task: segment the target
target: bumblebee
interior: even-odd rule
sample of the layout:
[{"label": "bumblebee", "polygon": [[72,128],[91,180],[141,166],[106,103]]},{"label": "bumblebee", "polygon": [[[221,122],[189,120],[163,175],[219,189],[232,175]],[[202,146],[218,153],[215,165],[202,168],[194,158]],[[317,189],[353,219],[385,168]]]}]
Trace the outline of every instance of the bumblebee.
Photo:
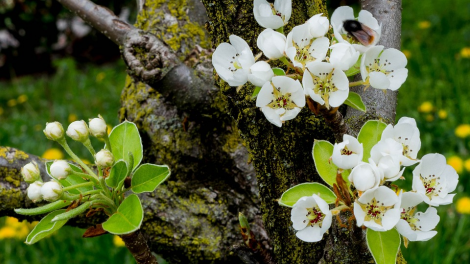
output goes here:
[{"label": "bumblebee", "polygon": [[365,46],[369,46],[369,45],[373,44],[377,36],[377,34],[375,31],[361,23],[355,20],[346,20],[343,22],[343,26],[344,30],[348,32],[348,34],[360,43]]}]

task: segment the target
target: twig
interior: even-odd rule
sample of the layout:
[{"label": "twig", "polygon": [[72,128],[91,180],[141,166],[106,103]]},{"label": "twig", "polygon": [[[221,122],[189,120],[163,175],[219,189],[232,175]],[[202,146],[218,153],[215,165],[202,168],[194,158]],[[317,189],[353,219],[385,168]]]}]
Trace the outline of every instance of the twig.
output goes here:
[{"label": "twig", "polygon": [[157,259],[152,254],[150,249],[147,244],[146,240],[143,236],[139,229],[132,233],[120,236],[124,242],[126,246],[132,254],[138,264],[158,264]]}]

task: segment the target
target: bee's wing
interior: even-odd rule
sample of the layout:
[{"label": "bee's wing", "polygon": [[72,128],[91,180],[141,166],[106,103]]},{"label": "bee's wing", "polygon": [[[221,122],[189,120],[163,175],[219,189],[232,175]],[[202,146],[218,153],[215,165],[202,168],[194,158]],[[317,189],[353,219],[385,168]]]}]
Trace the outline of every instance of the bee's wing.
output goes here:
[{"label": "bee's wing", "polygon": [[362,44],[365,46],[371,45],[374,41],[377,34],[375,31],[361,23],[362,30],[357,30],[359,31],[352,32],[353,36]]}]

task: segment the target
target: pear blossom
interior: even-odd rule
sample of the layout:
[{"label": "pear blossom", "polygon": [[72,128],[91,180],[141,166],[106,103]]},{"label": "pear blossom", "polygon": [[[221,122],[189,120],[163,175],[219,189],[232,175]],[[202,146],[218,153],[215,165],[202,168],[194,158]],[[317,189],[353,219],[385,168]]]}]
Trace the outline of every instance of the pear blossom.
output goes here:
[{"label": "pear blossom", "polygon": [[393,228],[398,223],[400,216],[401,192],[400,197],[396,195],[394,191],[385,186],[380,186],[380,187],[366,191],[363,195],[354,202],[354,214],[356,218],[357,224],[360,228],[363,225],[375,231],[387,231]]},{"label": "pear blossom", "polygon": [[403,156],[403,145],[393,139],[389,138],[385,138],[387,139],[382,139],[376,144],[372,147],[370,154],[373,161],[377,164],[379,163],[382,158],[383,157],[389,155],[395,156],[400,162],[400,164],[407,158]]},{"label": "pear blossom", "polygon": [[284,52],[286,44],[286,36],[269,28],[268,28],[261,32],[257,39],[257,44],[258,48],[262,51],[264,55],[270,59],[278,59],[284,56]]},{"label": "pear blossom", "polygon": [[358,61],[360,54],[359,52],[355,50],[353,46],[347,43],[338,43],[331,46],[330,45],[331,52],[329,58],[329,62],[335,66],[335,68],[338,68],[342,70],[342,71],[346,71],[350,68]]},{"label": "pear blossom", "polygon": [[291,213],[291,220],[293,223],[293,228],[299,231],[295,234],[298,238],[306,242],[316,242],[321,240],[325,232],[330,228],[332,220],[332,214],[329,210],[328,204],[317,195],[313,194],[312,196],[306,196],[299,199],[293,206]]},{"label": "pear blossom", "polygon": [[339,143],[335,143],[333,150],[332,159],[333,163],[339,168],[344,169],[350,169],[354,167],[359,164],[363,157],[363,144],[358,142],[358,140],[350,135],[344,134],[343,137],[343,142]]},{"label": "pear blossom", "polygon": [[292,10],[292,0],[275,0],[273,5],[265,0],[254,0],[254,5],[253,12],[255,19],[259,25],[265,28],[277,29],[287,24],[291,16]]},{"label": "pear blossom", "polygon": [[364,192],[370,190],[376,189],[379,185],[383,178],[383,174],[378,168],[374,162],[370,158],[369,163],[361,162],[356,166],[352,170],[348,178],[348,179],[355,187],[359,192]]},{"label": "pear blossom", "polygon": [[347,98],[349,94],[349,82],[345,73],[339,69],[334,67],[331,63],[323,62],[312,62],[306,65],[306,69],[304,73],[302,82],[305,90],[305,94],[309,95],[311,99],[328,108],[330,107],[339,107]]},{"label": "pear blossom", "polygon": [[57,160],[55,161],[54,161],[50,168],[50,172],[52,176],[53,177],[57,179],[64,179],[73,172],[72,168],[70,167],[69,163],[64,160]]},{"label": "pear blossom", "polygon": [[283,122],[295,118],[305,104],[305,97],[300,82],[285,76],[274,76],[271,81],[264,84],[261,89],[257,97],[256,106],[261,108],[261,110],[269,121],[279,127],[281,127]]},{"label": "pear blossom", "polygon": [[402,165],[406,166],[410,166],[419,161],[416,158],[421,146],[420,133],[416,123],[415,119],[407,117],[402,117],[395,126],[388,125],[382,133],[381,141],[382,140],[387,138],[391,138],[403,145],[403,156],[407,158],[403,160]]},{"label": "pear blossom", "polygon": [[231,35],[229,38],[231,44],[227,43],[221,43],[214,52],[212,58],[212,63],[219,76],[231,86],[237,86],[245,84],[248,79],[248,75],[250,72],[250,68],[255,62],[253,54],[248,44],[241,38],[235,35]]},{"label": "pear blossom", "polygon": [[322,61],[326,56],[329,46],[329,41],[327,37],[314,38],[310,35],[309,24],[305,24],[294,27],[287,37],[286,47],[285,51],[287,56],[292,62],[295,67],[304,68],[307,63],[315,61]]},{"label": "pear blossom", "polygon": [[253,84],[260,87],[264,85],[265,83],[270,81],[274,75],[274,73],[269,64],[265,61],[259,61],[252,65],[250,68],[251,73],[248,76],[248,80]]},{"label": "pear blossom", "polygon": [[39,181],[41,180],[39,168],[36,162],[32,161],[21,168],[21,175],[22,175],[25,182],[30,183],[34,183],[35,181]]},{"label": "pear blossom", "polygon": [[422,157],[420,164],[413,170],[413,176],[412,189],[421,195],[424,202],[432,206],[436,206],[450,204],[455,194],[448,194],[455,190],[458,182],[458,175],[453,167],[446,164],[446,160],[443,155],[436,153],[434,154],[428,154]]},{"label": "pear blossom", "polygon": [[328,32],[329,28],[329,23],[328,18],[324,16],[320,13],[311,17],[306,23],[309,27],[309,31],[311,36],[315,38],[318,38],[323,36]]},{"label": "pear blossom", "polygon": [[336,9],[333,13],[331,17],[331,24],[333,28],[335,38],[337,39],[339,43],[351,43],[356,50],[362,53],[366,52],[369,48],[373,46],[379,41],[381,33],[381,27],[371,13],[365,10],[361,10],[357,19],[358,22],[366,26],[371,29],[374,33],[374,38],[371,44],[367,46],[360,44],[354,37],[350,36],[343,26],[344,21],[351,20],[357,20],[354,16],[354,12],[352,8],[348,6],[341,6]]},{"label": "pear blossom", "polygon": [[361,75],[364,82],[368,82],[373,88],[385,90],[386,89],[394,91],[399,89],[406,79],[409,71],[405,67],[407,64],[406,56],[401,51],[392,48],[384,50],[384,46],[376,46],[370,48],[363,56],[361,62]]},{"label": "pear blossom", "polygon": [[27,194],[28,198],[34,202],[38,202],[42,200],[41,188],[43,184],[42,182],[38,181],[37,181],[33,183],[29,185],[29,186],[27,189]]},{"label": "pear blossom", "polygon": [[99,114],[99,116],[98,118],[94,118],[89,120],[89,130],[92,135],[97,138],[103,138],[107,136],[107,126],[105,120]]},{"label": "pear blossom", "polygon": [[43,131],[46,136],[49,140],[53,140],[55,141],[64,138],[64,130],[62,124],[56,121],[51,123],[46,123],[46,127]]},{"label": "pear blossom", "polygon": [[44,200],[51,202],[58,200],[62,194],[63,193],[61,185],[58,182],[54,181],[51,181],[44,183],[41,188],[41,193]]},{"label": "pear blossom", "polygon": [[95,158],[96,164],[100,167],[111,167],[114,163],[114,157],[110,150],[104,149],[103,149],[96,153]]},{"label": "pear blossom", "polygon": [[411,192],[407,192],[402,194],[401,211],[401,218],[397,224],[396,228],[399,233],[405,237],[410,241],[427,241],[433,237],[438,233],[435,231],[430,231],[435,228],[438,223],[440,219],[436,209],[430,206],[424,213],[420,212],[416,212],[417,205],[423,201],[423,200],[420,194]]},{"label": "pear blossom", "polygon": [[83,142],[87,141],[89,136],[89,130],[87,125],[85,121],[81,120],[79,121],[75,121],[70,124],[67,129],[66,134],[74,140],[76,141]]},{"label": "pear blossom", "polygon": [[400,164],[401,164],[400,160],[398,156],[390,155],[386,155],[382,157],[381,157],[377,165],[379,169],[383,172],[385,180],[388,181],[394,181],[400,178],[403,174],[405,168],[404,167],[401,171],[400,168]]}]

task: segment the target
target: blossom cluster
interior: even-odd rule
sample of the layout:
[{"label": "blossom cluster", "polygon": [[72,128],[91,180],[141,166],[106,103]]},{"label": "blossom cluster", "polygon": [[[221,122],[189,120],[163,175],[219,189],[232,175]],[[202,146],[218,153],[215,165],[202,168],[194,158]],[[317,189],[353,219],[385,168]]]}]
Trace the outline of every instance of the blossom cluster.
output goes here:
[{"label": "blossom cluster", "polygon": [[[437,153],[423,155],[421,160],[416,158],[421,146],[420,132],[413,118],[402,117],[395,126],[389,125],[383,130],[380,140],[370,150],[368,162],[363,162],[364,152],[364,146],[356,138],[349,135],[343,135],[343,142],[334,145],[331,161],[337,166],[339,171],[351,170],[347,179],[357,192],[353,207],[354,216],[359,227],[364,226],[375,231],[387,231],[394,228],[409,241],[427,241],[438,233],[434,230],[440,219],[434,207],[450,204],[456,194],[449,194],[457,188],[458,176],[454,168],[447,164],[444,156]],[[314,242],[322,239],[323,235],[331,224],[331,212],[325,202],[317,194],[310,197],[302,197],[293,207],[291,217],[294,229],[299,230],[296,236],[305,241]],[[401,178],[406,167],[411,166],[418,163],[412,172],[412,190],[407,192],[392,190],[387,183],[395,181]],[[417,212],[417,205],[423,202],[429,205],[425,212]]]},{"label": "blossom cluster", "polygon": [[[268,120],[275,125],[281,127],[283,122],[295,118],[305,104],[305,95],[327,108],[341,106],[348,97],[350,84],[348,76],[360,72],[363,80],[360,84],[383,90],[398,90],[407,78],[407,59],[401,51],[376,45],[381,36],[381,26],[369,11],[362,10],[356,18],[351,7],[343,6],[336,9],[332,15],[331,22],[322,14],[315,15],[303,24],[295,26],[286,36],[282,31],[292,15],[292,0],[276,0],[273,5],[265,0],[254,0],[254,16],[259,25],[265,28],[257,38],[257,46],[270,61],[279,60],[287,66],[288,71],[276,75],[267,61],[256,61],[252,51],[246,41],[234,34],[229,37],[230,43],[221,43],[216,49],[212,58],[213,65],[219,76],[231,86],[239,86],[249,82],[261,89],[257,95],[256,106],[260,108]],[[325,36],[332,27],[334,33],[331,40]]]}]

